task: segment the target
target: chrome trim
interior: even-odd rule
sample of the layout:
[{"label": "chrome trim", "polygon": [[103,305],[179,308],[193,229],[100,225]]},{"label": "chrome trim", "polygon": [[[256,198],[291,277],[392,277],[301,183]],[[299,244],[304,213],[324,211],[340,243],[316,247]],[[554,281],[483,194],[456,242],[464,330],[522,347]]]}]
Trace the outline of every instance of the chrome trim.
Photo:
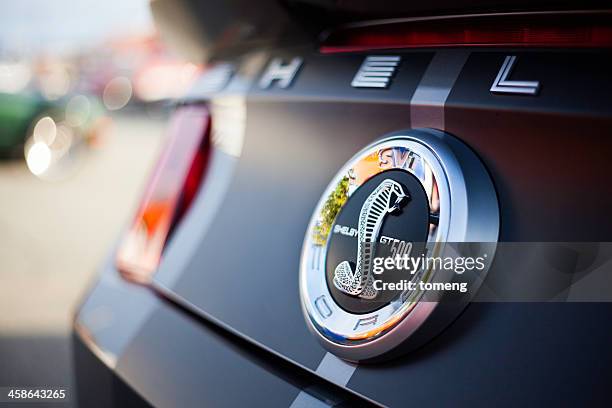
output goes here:
[{"label": "chrome trim", "polygon": [[258,83],[259,88],[264,89],[270,88],[276,80],[276,82],[278,87],[284,89],[289,87],[303,64],[303,59],[299,57],[294,57],[289,63],[284,64],[282,58],[275,58],[271,60]]},{"label": "chrome trim", "polygon": [[[373,312],[362,314],[349,313],[334,302],[326,282],[325,272],[327,240],[322,246],[313,233],[320,224],[320,213],[326,200],[341,181],[353,172],[358,163],[386,149],[401,149],[409,152],[416,159],[402,162],[402,167],[420,180],[428,196],[431,210],[436,212],[439,217],[438,225],[431,225],[427,246],[431,254],[441,254],[445,249],[447,242],[466,242],[481,243],[489,255],[489,265],[492,260],[499,231],[499,212],[495,190],[486,170],[475,154],[459,140],[441,131],[430,129],[418,129],[394,133],[366,147],[345,164],[332,180],[317,205],[309,224],[303,244],[300,268],[300,293],[302,309],[308,326],[325,348],[341,358],[351,361],[371,360],[383,356],[402,344],[403,349],[413,348],[435,335],[463,309],[465,302],[454,302],[451,307],[437,308],[441,298],[436,301],[421,301],[422,293],[411,293],[403,295]],[[472,290],[476,290],[486,275],[486,269],[478,276],[474,276]],[[320,299],[325,299],[326,306],[330,310],[321,315],[314,303],[320,303]],[[414,277],[423,280],[433,280],[434,272],[424,271]],[[437,274],[436,280],[452,281],[453,276],[441,276]],[[411,336],[418,332],[418,344],[410,342]],[[380,165],[368,178],[386,169]],[[349,195],[361,185],[356,181],[356,185],[349,189]]]},{"label": "chrome trim", "polygon": [[387,88],[389,85],[401,61],[401,56],[367,56],[352,81],[350,86],[357,88]]},{"label": "chrome trim", "polygon": [[516,56],[506,56],[506,57],[490,89],[491,92],[496,93],[519,94],[536,95],[540,89],[540,85],[539,81],[523,81],[509,80],[508,78],[512,72],[517,58]]}]

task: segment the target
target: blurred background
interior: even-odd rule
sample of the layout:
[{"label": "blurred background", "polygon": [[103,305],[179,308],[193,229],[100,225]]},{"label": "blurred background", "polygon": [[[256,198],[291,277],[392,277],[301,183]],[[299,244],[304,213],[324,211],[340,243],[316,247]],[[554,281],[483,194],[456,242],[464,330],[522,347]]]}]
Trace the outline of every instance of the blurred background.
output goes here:
[{"label": "blurred background", "polygon": [[188,88],[200,70],[199,66],[180,60],[165,47],[154,27],[148,2],[144,0],[22,0],[4,3],[0,17],[0,312],[0,386],[68,385],[72,382],[69,337],[73,309],[96,277],[96,269],[131,216],[163,138],[164,127],[174,99]]}]

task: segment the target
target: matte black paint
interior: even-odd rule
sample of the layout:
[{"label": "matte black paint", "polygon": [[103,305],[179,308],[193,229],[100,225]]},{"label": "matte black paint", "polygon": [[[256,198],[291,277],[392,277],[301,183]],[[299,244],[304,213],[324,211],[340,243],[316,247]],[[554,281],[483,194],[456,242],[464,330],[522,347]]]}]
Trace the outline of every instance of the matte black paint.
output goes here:
[{"label": "matte black paint", "polygon": [[[332,176],[352,154],[389,131],[409,128],[409,101],[416,86],[406,86],[401,93],[396,93],[409,75],[420,78],[423,73],[411,67],[431,55],[426,52],[402,53],[404,71],[397,74],[388,96],[397,103],[380,103],[381,90],[352,90],[349,83],[361,57],[332,56],[308,58],[291,89],[255,90],[248,104],[248,120],[245,146],[224,205],[198,252],[173,289],[178,294],[246,336],[271,348],[304,366],[315,369],[323,354],[321,347],[305,331],[299,306],[297,288],[299,254],[306,225],[316,201]],[[594,205],[601,215],[612,196],[603,172],[604,158],[612,154],[612,143],[604,135],[609,132],[611,106],[609,100],[600,96],[607,90],[603,74],[609,63],[608,54],[595,53],[532,52],[529,56],[520,54],[513,78],[542,81],[542,95],[536,98],[491,95],[488,90],[506,54],[515,54],[510,52],[478,52],[471,55],[450,96],[445,113],[447,130],[470,145],[489,167],[499,192],[502,216],[501,237],[506,240],[566,240],[603,239],[609,236],[608,220],[593,218],[575,220],[575,214],[583,214]],[[358,381],[360,374],[370,368],[359,367],[349,388],[381,402],[400,401],[405,391],[404,383],[418,381],[407,356],[404,376],[377,368],[377,381]],[[537,313],[537,306],[478,306],[489,311],[501,332],[510,330],[517,322],[507,317],[515,315],[519,321]],[[576,324],[580,316],[580,305],[558,305],[567,320],[552,320],[550,330],[561,333],[565,324]],[[440,366],[456,364],[451,356],[469,353],[453,342],[454,331],[443,332],[448,350]],[[503,339],[509,343],[537,341],[538,331],[528,330]],[[592,190],[594,185],[580,180],[600,180],[597,200],[584,200],[586,189]],[[586,102],[571,95],[574,91],[583,96],[591,95],[589,116],[585,115]],[[595,358],[586,348],[573,351],[583,360]],[[483,326],[474,325],[472,336],[486,336]],[[569,78],[585,80],[577,85],[566,85]],[[572,160],[573,156],[590,162],[582,166]],[[243,198],[248,196],[249,210],[244,211]],[[472,353],[477,356],[482,347],[474,346]],[[226,296],[227,287],[232,287],[233,296]],[[578,137],[577,129],[590,129]],[[567,341],[572,342],[572,333],[566,333]],[[555,70],[569,75],[554,75]]]},{"label": "matte black paint", "polygon": [[[265,91],[254,88],[248,98],[246,142],[223,205],[197,251],[171,290],[198,310],[211,315],[245,337],[315,371],[325,352],[306,328],[299,305],[298,270],[302,241],[312,210],[332,176],[357,151],[385,133],[410,128],[410,99],[433,54],[429,51],[402,53],[402,65],[389,91],[352,89],[349,84],[363,56],[322,56],[305,54],[305,63],[292,88]],[[501,208],[501,239],[511,241],[560,241],[611,240],[612,228],[612,188],[608,178],[612,144],[611,60],[608,52],[497,51],[472,53],[448,99],[445,114],[446,130],[466,142],[486,163],[497,189]],[[358,366],[347,388],[387,405],[453,405],[570,404],[610,404],[609,384],[612,358],[610,322],[612,307],[608,304],[553,304],[474,304],[434,341],[417,351],[391,363]],[[247,384],[247,377],[260,376],[257,368],[232,355],[219,339],[203,339],[197,323],[184,321],[180,313],[162,308],[148,321],[120,359],[119,371],[133,385],[163,403],[192,402],[205,389],[210,391],[210,401],[244,403],[247,397],[287,405],[298,390],[266,375]],[[493,95],[488,90],[506,55],[519,55],[513,78],[543,82],[540,97]],[[260,393],[265,386],[279,391],[273,397]],[[286,57],[297,55],[295,49],[271,54]],[[220,365],[226,365],[226,382],[219,380]],[[225,397],[227,389],[240,391]],[[179,333],[169,341],[166,334]],[[155,279],[163,283],[162,272]]]}]

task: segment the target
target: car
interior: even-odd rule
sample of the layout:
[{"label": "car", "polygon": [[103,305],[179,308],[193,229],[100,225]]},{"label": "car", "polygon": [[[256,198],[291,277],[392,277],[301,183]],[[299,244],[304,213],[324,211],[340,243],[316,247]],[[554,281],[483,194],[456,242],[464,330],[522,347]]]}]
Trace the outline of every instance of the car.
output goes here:
[{"label": "car", "polygon": [[99,277],[75,312],[73,340],[77,403],[82,406],[234,407],[241,406],[609,406],[612,353],[610,259],[612,192],[609,173],[612,154],[612,15],[601,1],[561,7],[545,1],[395,2],[288,0],[201,2],[156,0],[150,4],[160,32],[172,45],[206,69],[176,106],[167,128],[167,140],[133,217],[100,267]]},{"label": "car", "polygon": [[45,179],[61,179],[76,167],[77,158],[84,152],[99,145],[110,122],[100,101],[95,97],[81,94],[71,95],[55,100],[46,99],[37,92],[25,92],[21,93],[0,93],[0,159],[9,160],[24,158],[31,173]]},{"label": "car", "polygon": [[37,95],[25,94],[0,93],[0,111],[2,127],[0,130],[0,157],[4,158],[23,157],[23,151],[26,140],[35,121],[45,116],[54,116],[61,110],[61,106],[56,106],[52,103]]}]

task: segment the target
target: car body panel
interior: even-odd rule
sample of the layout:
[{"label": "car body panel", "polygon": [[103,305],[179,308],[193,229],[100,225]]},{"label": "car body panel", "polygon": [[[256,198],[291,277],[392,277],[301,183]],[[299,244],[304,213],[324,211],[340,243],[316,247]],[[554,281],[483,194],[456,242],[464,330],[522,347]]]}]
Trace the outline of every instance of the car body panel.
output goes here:
[{"label": "car body panel", "polygon": [[[334,363],[341,375],[326,368],[330,356],[307,329],[300,306],[298,273],[302,243],[311,214],[331,178],[360,149],[389,133],[421,126],[442,129],[466,143],[486,165],[497,191],[501,217],[500,242],[610,241],[612,220],[604,215],[612,206],[607,170],[612,152],[612,112],[611,53],[597,50],[502,49],[423,50],[321,55],[311,46],[248,45],[259,52],[255,69],[241,48],[221,51],[216,62],[233,65],[235,75],[222,92],[192,91],[184,103],[207,103],[213,108],[224,99],[237,102],[228,109],[243,109],[244,129],[230,150],[219,140],[213,144],[210,168],[196,200],[172,236],[150,288],[139,288],[162,297],[146,299],[131,312],[117,315],[128,326],[111,326],[108,332],[121,331],[119,339],[105,338],[103,332],[93,336],[102,349],[114,349],[114,369],[128,384],[157,406],[188,404],[243,405],[249,400],[272,405],[292,405],[307,386],[241,356],[242,348],[256,348],[267,359],[286,362],[300,375],[313,375],[367,401],[385,405],[467,405],[474,406],[609,404],[609,325],[612,309],[609,303],[473,303],[445,331],[418,350],[389,362],[354,366],[341,361]],[[403,60],[388,89],[355,89],[350,83],[367,55],[400,55]],[[490,89],[506,56],[517,56],[513,78],[542,82],[538,96],[494,94]],[[261,87],[258,82],[273,57],[287,62],[297,56],[304,60],[290,87]],[[445,95],[430,105],[413,98],[422,90]],[[89,299],[112,289],[103,279]],[[455,55],[456,66],[439,65],[445,55]],[[83,316],[88,308],[87,300],[76,321],[89,327]],[[106,273],[116,275],[111,254]],[[122,298],[116,305],[118,311],[131,306]],[[432,69],[442,85],[431,85]],[[221,332],[240,339],[230,342]],[[497,279],[494,266],[488,279]]]}]

